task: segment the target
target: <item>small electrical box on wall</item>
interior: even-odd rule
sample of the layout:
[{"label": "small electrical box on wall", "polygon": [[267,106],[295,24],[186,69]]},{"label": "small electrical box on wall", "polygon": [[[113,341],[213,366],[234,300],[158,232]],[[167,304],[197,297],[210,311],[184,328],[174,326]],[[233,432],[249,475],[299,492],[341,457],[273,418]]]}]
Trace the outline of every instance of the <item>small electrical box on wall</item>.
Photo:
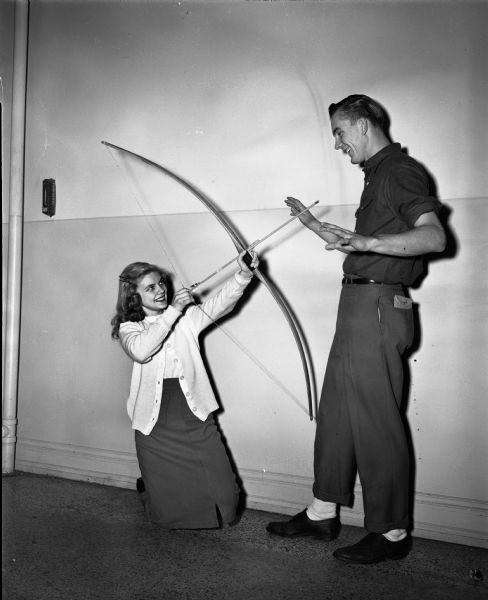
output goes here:
[{"label": "small electrical box on wall", "polygon": [[42,204],[42,212],[50,217],[54,216],[56,208],[56,184],[54,179],[43,179]]}]

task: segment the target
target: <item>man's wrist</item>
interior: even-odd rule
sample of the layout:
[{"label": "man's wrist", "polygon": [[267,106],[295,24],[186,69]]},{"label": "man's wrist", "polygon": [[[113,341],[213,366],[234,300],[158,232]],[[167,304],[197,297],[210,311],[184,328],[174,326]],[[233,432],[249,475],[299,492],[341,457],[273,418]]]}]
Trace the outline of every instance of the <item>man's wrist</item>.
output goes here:
[{"label": "man's wrist", "polygon": [[321,233],[320,232],[320,227],[322,223],[318,219],[314,219],[304,225],[313,232],[317,234]]}]

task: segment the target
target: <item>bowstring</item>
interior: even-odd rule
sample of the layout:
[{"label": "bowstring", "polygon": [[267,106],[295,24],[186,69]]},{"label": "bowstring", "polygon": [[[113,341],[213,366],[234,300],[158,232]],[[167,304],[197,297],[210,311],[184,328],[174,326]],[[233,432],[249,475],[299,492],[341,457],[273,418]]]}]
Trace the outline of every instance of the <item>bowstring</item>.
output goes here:
[{"label": "bowstring", "polygon": [[300,402],[284,385],[257,357],[253,354],[232,334],[226,329],[224,325],[220,324],[204,311],[201,305],[195,304],[202,312],[205,316],[211,320],[213,324],[227,336],[251,361],[255,363],[258,368],[286,394],[289,398],[293,400],[296,405],[308,416],[309,412],[304,408]]},{"label": "bowstring", "polygon": [[128,184],[130,193],[133,199],[137,204],[146,224],[152,232],[155,239],[158,245],[165,257],[173,272],[178,279],[182,287],[186,287],[183,282],[179,274],[179,269],[177,269],[175,264],[165,247],[158,232],[153,224],[153,223],[145,211],[143,205],[135,191],[133,182],[126,172],[122,168],[116,159],[111,148],[105,144],[105,146],[117,170],[121,172],[123,177]]},{"label": "bowstring", "polygon": [[[309,416],[309,413],[300,402],[270,370],[233,335],[224,325],[220,324],[204,310],[200,304],[194,303],[195,306],[210,320],[213,325],[225,335],[273,382],[304,412]],[[183,288],[189,289],[182,280],[174,262],[165,247],[159,234],[145,210],[135,191],[133,183],[126,172],[122,169],[109,146],[105,145],[114,164],[117,170],[121,172],[128,185],[132,197],[136,203],[147,225],[153,234],[160,248],[172,270]]]}]

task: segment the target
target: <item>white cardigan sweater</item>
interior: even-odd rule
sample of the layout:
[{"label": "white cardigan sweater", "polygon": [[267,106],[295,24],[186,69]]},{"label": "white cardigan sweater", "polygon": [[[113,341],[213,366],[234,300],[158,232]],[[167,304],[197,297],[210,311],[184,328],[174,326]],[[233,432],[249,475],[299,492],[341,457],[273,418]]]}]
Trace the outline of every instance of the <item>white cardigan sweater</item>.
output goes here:
[{"label": "white cardigan sweater", "polygon": [[[232,310],[251,280],[236,273],[215,295],[207,299],[200,306],[190,305],[183,314],[171,305],[160,315],[145,318],[142,322],[125,322],[120,325],[119,338],[125,351],[134,361],[127,410],[132,422],[132,428],[140,431],[146,435],[150,434],[158,418],[164,383],[165,369],[170,370],[178,378],[189,407],[200,420],[205,421],[209,414],[219,408],[202,360],[198,337],[201,331]],[[169,353],[174,364],[166,366],[166,362]]]}]

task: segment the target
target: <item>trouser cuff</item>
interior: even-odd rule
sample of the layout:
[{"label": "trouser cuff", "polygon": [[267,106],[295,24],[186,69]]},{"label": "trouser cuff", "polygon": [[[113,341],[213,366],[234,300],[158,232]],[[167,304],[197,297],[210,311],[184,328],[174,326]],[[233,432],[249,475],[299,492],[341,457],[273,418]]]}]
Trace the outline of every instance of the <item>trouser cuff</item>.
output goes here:
[{"label": "trouser cuff", "polygon": [[331,502],[342,505],[352,507],[354,500],[354,494],[352,493],[339,494],[328,492],[320,488],[314,483],[313,489],[313,493],[314,497],[320,500],[327,502]]},{"label": "trouser cuff", "polygon": [[408,529],[409,525],[409,520],[407,516],[401,520],[387,523],[373,522],[365,518],[364,523],[364,527],[367,531],[377,533],[386,533],[389,531],[396,529]]}]

